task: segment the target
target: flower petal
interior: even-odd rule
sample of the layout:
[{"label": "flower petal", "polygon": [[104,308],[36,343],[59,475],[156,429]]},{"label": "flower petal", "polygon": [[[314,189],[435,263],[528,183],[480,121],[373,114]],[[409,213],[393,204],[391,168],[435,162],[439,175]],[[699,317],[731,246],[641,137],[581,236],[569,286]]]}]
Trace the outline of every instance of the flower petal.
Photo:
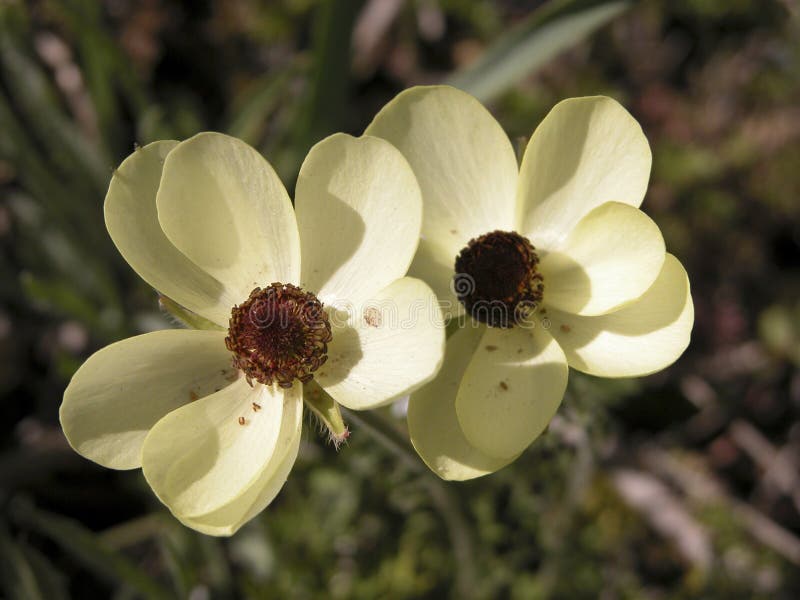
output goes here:
[{"label": "flower petal", "polygon": [[157,290],[180,304],[218,324],[225,324],[230,315],[230,310],[236,300],[219,281],[193,263],[172,244],[162,230],[158,220],[156,198],[165,158],[178,143],[174,141],[159,141],[137,149],[114,172],[104,204],[105,222],[110,235],[121,254],[141,278]]},{"label": "flower petal", "polygon": [[321,141],[311,149],[300,170],[296,190],[296,209],[303,261],[301,287],[316,293],[326,305],[344,299],[359,301],[369,297],[406,274],[418,244],[422,217],[422,199],[413,171],[398,150],[384,140],[372,137],[355,138],[344,134],[335,134]]},{"label": "flower petal", "polygon": [[656,281],[639,299],[615,312],[599,316],[575,316],[553,309],[548,309],[547,316],[552,323],[550,331],[562,347],[572,368],[594,375],[605,377],[630,377],[646,375],[666,368],[680,356],[688,345],[694,318],[693,306],[687,274],[675,256],[668,254]]},{"label": "flower petal", "polygon": [[277,455],[285,455],[291,439],[280,435],[287,430],[282,424],[288,419],[293,423],[302,407],[302,387],[298,384],[287,390],[256,384],[251,388],[243,377],[222,390],[174,411],[159,421],[146,437],[142,454],[144,476],[156,494],[178,518],[194,518],[220,509],[248,491],[258,479],[264,468]]},{"label": "flower petal", "polygon": [[443,366],[436,378],[411,395],[408,406],[408,424],[411,441],[417,452],[430,469],[445,480],[468,480],[497,471],[514,460],[491,457],[471,445],[460,428],[455,407],[457,391],[463,375],[486,329],[468,325],[456,331],[448,340]]},{"label": "flower petal", "polygon": [[267,462],[258,478],[247,491],[227,504],[210,513],[196,517],[180,519],[184,524],[207,535],[224,536],[233,535],[239,528],[266,508],[277,495],[285,483],[296,460],[301,440],[302,426],[302,412],[298,410],[295,414],[295,420],[284,419],[280,435],[281,439],[291,439],[284,453],[276,452]]},{"label": "flower petal", "polygon": [[554,107],[534,132],[527,147],[520,170],[518,215],[521,232],[532,240],[535,246],[547,249],[555,247],[587,213],[602,204],[611,201],[640,206],[647,187],[651,165],[651,152],[647,141],[638,123],[622,106],[611,98],[597,96],[564,100]]},{"label": "flower petal", "polygon": [[416,389],[434,377],[443,360],[445,332],[436,296],[422,280],[406,277],[397,280],[370,299],[357,307],[343,320],[336,311],[331,314],[333,338],[329,345],[328,360],[315,376],[316,381],[339,403],[351,409],[362,410],[384,405]]},{"label": "flower petal", "polygon": [[409,270],[409,274],[428,283],[434,291],[439,301],[445,323],[465,313],[464,308],[455,293],[454,282],[454,265],[456,256],[450,254],[450,250],[445,247],[430,241],[421,241],[417,252]]},{"label": "flower petal", "polygon": [[179,144],[167,156],[157,196],[158,217],[162,228],[172,243],[189,258],[224,284],[238,303],[246,299],[254,287],[267,285],[272,282],[297,283],[300,272],[300,254],[299,237],[291,203],[283,185],[268,162],[254,149],[238,139],[217,133],[201,133]]},{"label": "flower petal", "polygon": [[495,229],[511,230],[515,222],[515,196],[518,170],[514,151],[508,138],[496,120],[475,98],[464,92],[448,86],[413,87],[400,93],[377,114],[365,133],[386,139],[401,151],[412,167],[422,190],[423,204],[422,247],[430,240],[446,248],[454,261],[456,255],[470,239]]},{"label": "flower petal", "polygon": [[662,235],[657,225],[639,209],[618,202],[608,202],[593,210],[579,222],[557,250],[544,255],[540,266],[545,282],[545,305],[576,314],[591,315],[607,313],[641,296],[654,282],[664,262],[665,247]]},{"label": "flower petal", "polygon": [[179,330],[165,330],[144,334],[109,345],[92,355],[73,376],[65,392],[60,411],[60,422],[70,445],[80,454],[106,467],[118,469],[131,469],[141,467],[141,448],[148,431],[165,415],[197,398],[205,396],[229,384],[236,371],[231,369],[231,356],[224,344],[225,333],[213,331]]},{"label": "flower petal", "polygon": [[568,369],[564,354],[554,339],[541,327],[527,328],[518,326],[510,329],[489,328],[472,358],[459,387],[455,405],[459,422],[468,442],[488,455],[500,458],[516,457],[538,437],[550,421],[561,402],[567,385]]}]

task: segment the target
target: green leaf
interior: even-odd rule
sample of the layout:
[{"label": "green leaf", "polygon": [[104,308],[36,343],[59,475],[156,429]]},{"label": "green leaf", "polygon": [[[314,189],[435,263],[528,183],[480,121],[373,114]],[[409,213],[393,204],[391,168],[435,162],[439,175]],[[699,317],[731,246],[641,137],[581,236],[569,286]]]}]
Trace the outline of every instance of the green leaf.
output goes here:
[{"label": "green leaf", "polygon": [[66,173],[74,174],[87,184],[92,184],[93,190],[99,198],[104,193],[108,183],[108,175],[111,165],[110,157],[96,144],[87,139],[83,133],[63,111],[58,93],[42,68],[17,45],[14,35],[0,25],[0,69],[8,84],[9,94],[18,110],[25,117],[28,126],[38,140],[52,150],[51,159]]},{"label": "green leaf", "polygon": [[68,579],[66,575],[57,570],[49,560],[41,553],[31,545],[24,542],[20,544],[20,549],[27,560],[36,578],[38,586],[42,593],[43,598],[47,600],[66,600],[69,598],[68,589]]},{"label": "green leaf", "polygon": [[68,2],[47,2],[47,13],[58,24],[65,41],[74,48],[76,55],[76,65],[80,68],[96,115],[100,136],[106,147],[115,152],[127,152],[128,137],[125,128],[125,113],[130,111],[136,121],[148,102],[136,70],[114,35],[113,28],[106,27],[106,6],[94,0],[72,0]]},{"label": "green leaf", "polygon": [[116,310],[111,309],[99,313],[97,307],[80,294],[69,281],[53,278],[46,279],[37,277],[30,272],[23,272],[20,276],[20,282],[26,295],[31,302],[40,304],[50,311],[76,319],[85,324],[92,332],[97,332],[110,339],[122,333],[122,315]]},{"label": "green leaf", "polygon": [[268,119],[286,97],[289,84],[298,69],[289,68],[274,75],[270,74],[260,78],[250,85],[234,98],[228,124],[225,128],[228,134],[241,139],[252,145],[258,145],[263,135]]},{"label": "green leaf", "polygon": [[290,148],[284,150],[286,165],[278,172],[283,176],[288,174],[291,166],[291,178],[296,177],[301,163],[311,146],[327,135],[344,128],[347,113],[350,80],[351,48],[350,42],[355,21],[364,0],[325,0],[319,3],[314,16],[312,35],[313,57],[309,83],[304,97],[300,103],[299,112],[294,122],[293,140]]},{"label": "green leaf", "polygon": [[4,598],[19,600],[46,600],[43,591],[37,579],[36,574],[31,564],[26,558],[20,548],[4,531],[0,530],[0,580]]},{"label": "green leaf", "polygon": [[171,598],[172,594],[148,574],[125,557],[104,544],[98,536],[75,521],[37,509],[27,501],[18,500],[11,506],[11,514],[15,521],[51,539],[68,554],[96,575],[117,586],[128,586],[145,597],[158,600]]},{"label": "green leaf", "polygon": [[451,75],[445,83],[466,91],[485,103],[491,101],[548,62],[558,54],[576,44],[597,29],[612,20],[629,7],[631,3],[627,0],[600,1],[596,0],[557,0],[547,4],[533,13],[523,22],[501,37],[472,65]]}]

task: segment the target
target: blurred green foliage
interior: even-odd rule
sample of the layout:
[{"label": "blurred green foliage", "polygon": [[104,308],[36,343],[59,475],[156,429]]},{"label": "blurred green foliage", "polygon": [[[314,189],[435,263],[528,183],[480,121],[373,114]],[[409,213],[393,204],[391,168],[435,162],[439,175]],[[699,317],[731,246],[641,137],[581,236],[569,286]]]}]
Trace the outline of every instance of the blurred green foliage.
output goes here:
[{"label": "blurred green foliage", "polygon": [[[418,0],[405,2],[299,0],[259,1],[0,0],[0,429],[0,591],[7,598],[161,597],[224,598],[794,598],[800,596],[800,373],[800,170],[800,9],[794,0],[644,0],[639,2]],[[260,148],[290,188],[309,145],[336,129],[359,134],[378,109],[404,86],[446,81],[463,86],[488,102],[512,139],[526,137],[554,103],[567,96],[603,93],[619,98],[639,119],[653,146],[654,170],[645,208],[661,227],[671,250],[690,272],[697,315],[693,345],[674,368],[643,380],[598,380],[572,372],[567,398],[548,432],[511,467],[477,481],[449,485],[406,463],[370,436],[368,424],[354,423],[350,443],[337,452],[309,427],[298,462],[279,498],[259,517],[229,541],[204,537],[178,525],[155,500],[138,472],[107,472],[72,453],[59,431],[56,412],[68,377],[92,350],[133,333],[171,325],[158,310],[156,296],[122,261],[103,228],[102,201],[113,168],[139,143],[189,136],[203,129],[227,131]],[[655,491],[650,504],[633,503],[619,476],[624,470]],[[388,411],[377,415],[403,439],[403,421]],[[653,508],[675,518],[672,531],[659,526]],[[686,539],[700,540],[699,549],[687,550]],[[390,16],[375,17],[378,3]]]}]

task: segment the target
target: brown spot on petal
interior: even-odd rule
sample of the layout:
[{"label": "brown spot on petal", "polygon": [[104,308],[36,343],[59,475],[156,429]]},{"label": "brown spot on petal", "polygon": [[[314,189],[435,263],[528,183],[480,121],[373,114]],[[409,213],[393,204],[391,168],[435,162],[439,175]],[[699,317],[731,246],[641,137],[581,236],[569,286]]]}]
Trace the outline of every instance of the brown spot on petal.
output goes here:
[{"label": "brown spot on petal", "polygon": [[238,419],[239,426],[240,425],[242,426],[246,425],[247,421],[244,416],[240,416]]},{"label": "brown spot on petal", "polygon": [[500,388],[505,391],[509,390],[508,389],[508,386],[506,382],[502,381],[500,381],[499,384]]},{"label": "brown spot on petal", "polygon": [[560,326],[560,330],[565,333],[569,333],[571,331],[571,327],[569,325],[563,324]]},{"label": "brown spot on petal", "polygon": [[378,327],[381,325],[382,319],[380,311],[374,307],[368,307],[364,312],[364,319],[367,324],[372,327]]},{"label": "brown spot on petal", "polygon": [[486,351],[491,352],[493,352],[497,350],[498,348],[497,346],[493,345],[486,345],[485,347]]}]

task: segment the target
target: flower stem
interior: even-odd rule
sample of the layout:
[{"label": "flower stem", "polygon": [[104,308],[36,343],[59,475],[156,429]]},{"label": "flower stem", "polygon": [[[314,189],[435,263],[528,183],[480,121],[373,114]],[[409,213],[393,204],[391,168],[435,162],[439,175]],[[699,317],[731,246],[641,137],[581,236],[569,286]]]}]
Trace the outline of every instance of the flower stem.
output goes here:
[{"label": "flower stem", "polygon": [[412,446],[393,425],[383,418],[375,411],[354,411],[340,407],[346,418],[356,424],[368,433],[377,441],[393,454],[402,460],[405,465],[413,472],[419,474],[426,474],[426,468],[420,461]]},{"label": "flower stem", "polygon": [[398,457],[409,470],[420,476],[421,484],[427,489],[434,507],[440,515],[447,529],[453,552],[455,566],[457,597],[467,599],[475,597],[477,592],[475,579],[476,575],[474,553],[473,534],[457,497],[453,492],[450,486],[437,477],[421,462],[409,441],[396,427],[376,411],[363,411],[357,412],[342,408],[345,417],[368,433],[377,441],[393,454]]}]

